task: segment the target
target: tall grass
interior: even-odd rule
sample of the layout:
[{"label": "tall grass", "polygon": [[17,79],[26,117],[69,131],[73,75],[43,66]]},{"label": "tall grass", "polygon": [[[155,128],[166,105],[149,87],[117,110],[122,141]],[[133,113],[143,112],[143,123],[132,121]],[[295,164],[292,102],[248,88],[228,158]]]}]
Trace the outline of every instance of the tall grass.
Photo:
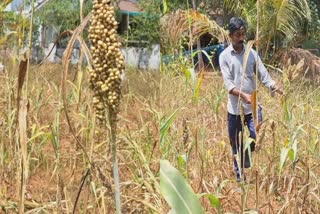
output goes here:
[{"label": "tall grass", "polygon": [[[283,76],[278,73],[272,73],[273,77],[286,85],[286,99],[272,98],[268,92],[261,87],[259,93],[263,106],[263,114],[265,122],[260,126],[258,142],[259,148],[255,154],[257,158],[254,163],[256,167],[247,172],[248,185],[235,183],[235,177],[232,167],[231,153],[227,131],[226,110],[226,98],[216,100],[214,95],[223,94],[224,88],[221,75],[217,73],[205,73],[200,92],[198,111],[193,105],[193,98],[192,87],[185,89],[185,78],[182,74],[172,78],[172,70],[164,68],[161,79],[161,100],[164,112],[167,116],[181,106],[165,135],[166,140],[161,148],[162,154],[166,154],[166,158],[185,175],[196,193],[212,193],[220,199],[222,212],[235,212],[253,210],[264,213],[277,212],[281,213],[308,212],[318,212],[320,203],[318,195],[319,189],[319,181],[317,177],[319,173],[318,155],[319,147],[319,117],[313,117],[319,114],[319,88],[303,79],[289,82],[285,79],[289,71],[286,67],[283,71]],[[217,212],[217,208],[212,206],[208,198],[202,198],[202,205],[208,213]],[[184,147],[189,148],[187,160],[187,168],[181,168],[180,156],[185,154]],[[189,137],[187,141],[183,141],[183,135],[187,128]],[[282,155],[285,149],[287,155]],[[216,104],[220,108],[213,108]],[[221,190],[218,194],[217,189]]]},{"label": "tall grass", "polygon": [[[76,212],[98,213],[113,213],[115,209],[112,187],[113,185],[110,147],[105,145],[105,140],[110,135],[94,125],[94,114],[90,97],[91,93],[88,87],[88,82],[84,81],[81,90],[82,95],[79,103],[78,90],[70,83],[66,85],[66,94],[70,118],[76,134],[95,167],[87,176],[88,161],[83,152],[76,143],[71,134],[63,109],[59,87],[60,83],[62,66],[45,64],[41,66],[30,65],[29,89],[30,103],[28,114],[28,143],[29,177],[26,189],[24,208],[24,213],[47,212],[52,213],[58,211],[65,213],[72,213],[75,201],[78,196]],[[127,79],[123,84],[123,103],[120,110],[118,126],[119,164],[120,170],[122,206],[123,213],[132,212],[140,212],[162,213],[164,206],[160,196],[158,178],[159,142],[155,136],[159,136],[158,122],[160,113],[159,98],[159,79],[157,73],[141,72],[128,68]],[[2,122],[0,143],[1,161],[0,175],[1,179],[0,192],[1,208],[7,212],[18,212],[18,196],[15,186],[19,181],[15,173],[19,165],[17,147],[11,147],[8,138],[11,121],[7,104],[10,94],[7,88],[9,78],[1,75],[1,107],[7,111],[1,113]],[[17,67],[6,66],[10,71],[11,79],[17,79]],[[71,82],[77,68],[71,68],[67,78]],[[17,138],[18,132],[12,132],[14,143]],[[78,194],[81,186],[81,194]]]}]

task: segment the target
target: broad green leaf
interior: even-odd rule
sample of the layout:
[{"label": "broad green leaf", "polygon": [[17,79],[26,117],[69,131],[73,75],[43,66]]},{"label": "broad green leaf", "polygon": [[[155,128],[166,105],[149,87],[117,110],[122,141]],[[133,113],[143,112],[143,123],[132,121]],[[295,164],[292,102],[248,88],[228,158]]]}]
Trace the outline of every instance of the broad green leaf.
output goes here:
[{"label": "broad green leaf", "polygon": [[160,160],[160,189],[163,196],[171,208],[175,210],[176,214],[204,214],[204,211],[197,196],[194,192],[191,187],[177,169],[172,166],[167,160]]}]

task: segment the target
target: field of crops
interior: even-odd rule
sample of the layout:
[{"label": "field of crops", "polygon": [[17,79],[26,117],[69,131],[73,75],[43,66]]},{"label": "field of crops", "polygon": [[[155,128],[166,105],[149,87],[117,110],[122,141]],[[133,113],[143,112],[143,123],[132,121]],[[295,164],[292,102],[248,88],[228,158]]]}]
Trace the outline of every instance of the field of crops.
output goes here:
[{"label": "field of crops", "polygon": [[[68,78],[67,89],[67,105],[71,126],[68,125],[62,103],[60,90],[62,65],[48,65],[37,67],[31,67],[29,88],[30,96],[28,107],[28,154],[27,160],[29,165],[28,179],[26,187],[25,206],[29,213],[71,213],[74,208],[75,201],[78,200],[77,210],[87,211],[91,213],[112,213],[114,209],[112,171],[112,159],[108,139],[109,131],[94,125],[94,118],[91,95],[91,91],[88,87],[87,75],[84,71],[76,73],[77,69],[72,69]],[[152,198],[157,198],[153,189],[154,177],[158,170],[158,161],[160,156],[157,138],[159,134],[158,124],[160,112],[159,105],[159,78],[157,73],[148,73],[135,70],[128,70],[127,79],[123,84],[123,95],[118,127],[118,153],[123,206],[122,207],[124,213],[139,213],[151,204]],[[0,198],[1,212],[16,213],[19,200],[19,189],[21,184],[19,180],[21,153],[18,138],[19,134],[16,130],[17,122],[15,118],[16,110],[16,100],[13,99],[17,86],[15,81],[18,69],[17,67],[10,67],[11,74],[1,76],[1,137],[1,173]],[[79,140],[78,144],[70,132],[71,127]],[[88,160],[94,164],[94,168],[90,167]]]},{"label": "field of crops", "polygon": [[[317,9],[320,5],[313,0],[278,1],[274,0],[242,1],[235,0],[213,1],[192,1],[150,0],[127,1],[95,0],[91,1],[37,0],[5,0],[0,5],[0,71],[0,213],[93,213],[140,214],[269,213],[320,213],[320,72],[319,48],[315,44],[319,43],[320,15]],[[240,42],[242,50],[241,69],[246,70],[250,48],[257,50],[255,60],[260,56],[273,79],[283,87],[284,93],[275,94],[275,85],[269,90],[261,84],[249,96],[257,138],[255,151],[249,154],[252,166],[243,170],[246,178],[237,179],[233,168],[234,158],[240,163],[240,154],[232,156],[228,128],[227,111],[228,93],[224,83],[223,72],[218,65],[219,54],[227,44],[237,46],[229,27],[224,27],[232,16],[241,16],[247,21],[237,30],[250,38]],[[252,139],[248,130],[244,129],[241,133],[246,148],[250,147]],[[258,104],[262,105],[263,121],[257,124],[256,112]],[[155,70],[152,63],[161,65]],[[260,77],[253,75],[257,84]],[[21,7],[13,9],[19,2]]]},{"label": "field of crops", "polygon": [[[287,82],[286,95],[271,97],[267,90],[260,86],[259,95],[263,108],[263,122],[258,133],[257,143],[259,148],[253,155],[254,166],[246,171],[248,184],[240,184],[236,182],[232,164],[231,151],[227,131],[226,91],[223,84],[221,75],[217,72],[205,73],[201,83],[199,95],[195,94],[198,80],[193,81],[186,75],[177,75],[168,68],[161,79],[161,90],[160,97],[162,110],[166,116],[164,122],[168,122],[171,114],[174,113],[174,117],[170,122],[170,129],[165,133],[161,151],[162,157],[170,161],[185,176],[195,192],[199,194],[211,194],[218,199],[217,202],[209,200],[210,197],[203,197],[200,201],[207,213],[239,213],[239,211],[254,213],[300,213],[304,211],[308,213],[316,213],[319,208],[319,150],[320,130],[319,87],[302,81]],[[271,73],[279,82],[286,79],[278,73]],[[248,138],[248,132],[243,134]],[[198,96],[197,101],[195,103],[195,96]]]}]

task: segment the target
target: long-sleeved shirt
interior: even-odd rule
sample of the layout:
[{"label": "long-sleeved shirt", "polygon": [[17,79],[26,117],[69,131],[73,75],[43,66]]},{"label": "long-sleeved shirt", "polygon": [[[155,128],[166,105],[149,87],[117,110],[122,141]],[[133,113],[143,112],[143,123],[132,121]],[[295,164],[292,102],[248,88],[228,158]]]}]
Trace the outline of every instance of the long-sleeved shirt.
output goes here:
[{"label": "long-sleeved shirt", "polygon": [[[219,62],[225,86],[229,92],[228,97],[228,103],[227,107],[230,114],[236,115],[240,115],[240,106],[242,106],[245,115],[252,113],[252,109],[251,104],[248,104],[242,101],[240,97],[230,94],[232,89],[236,88],[243,92],[251,95],[256,89],[256,82],[255,78],[256,72],[256,61],[257,53],[252,48],[250,51],[246,67],[246,71],[247,72],[243,73],[243,60],[245,53],[246,46],[245,45],[241,53],[236,52],[231,43],[221,54],[219,58]],[[259,56],[258,59],[258,73],[257,73],[259,81],[265,86],[270,89],[275,85],[275,81],[271,77],[262,62]]]}]

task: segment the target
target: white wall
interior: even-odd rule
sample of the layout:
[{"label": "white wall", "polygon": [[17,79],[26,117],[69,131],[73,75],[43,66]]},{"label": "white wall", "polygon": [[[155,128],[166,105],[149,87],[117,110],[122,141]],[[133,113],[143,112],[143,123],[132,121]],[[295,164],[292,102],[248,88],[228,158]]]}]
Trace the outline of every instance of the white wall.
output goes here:
[{"label": "white wall", "polygon": [[23,0],[13,0],[10,4],[9,3],[5,9],[5,11],[14,11],[12,10],[16,11],[20,8],[22,8],[23,4]]},{"label": "white wall", "polygon": [[[146,48],[140,48],[134,47],[126,48],[122,48],[121,51],[125,59],[125,65],[131,67],[140,69],[155,70],[160,70],[160,45],[156,44],[158,45],[153,45],[150,49]],[[58,49],[55,47],[50,55],[47,60],[48,62],[55,63],[60,63],[61,61],[62,56],[65,49]],[[79,61],[79,50],[78,48],[74,48],[71,57],[71,63],[76,65]],[[46,57],[49,53],[54,43],[50,43],[48,47],[44,49],[44,53]],[[40,57],[42,56],[37,56]]]},{"label": "white wall", "polygon": [[125,59],[125,62],[127,66],[136,67],[134,68],[144,69],[159,70],[160,68],[160,45],[158,44],[156,45],[152,45],[152,47],[150,48],[138,48],[134,47],[122,48],[121,51]]}]

